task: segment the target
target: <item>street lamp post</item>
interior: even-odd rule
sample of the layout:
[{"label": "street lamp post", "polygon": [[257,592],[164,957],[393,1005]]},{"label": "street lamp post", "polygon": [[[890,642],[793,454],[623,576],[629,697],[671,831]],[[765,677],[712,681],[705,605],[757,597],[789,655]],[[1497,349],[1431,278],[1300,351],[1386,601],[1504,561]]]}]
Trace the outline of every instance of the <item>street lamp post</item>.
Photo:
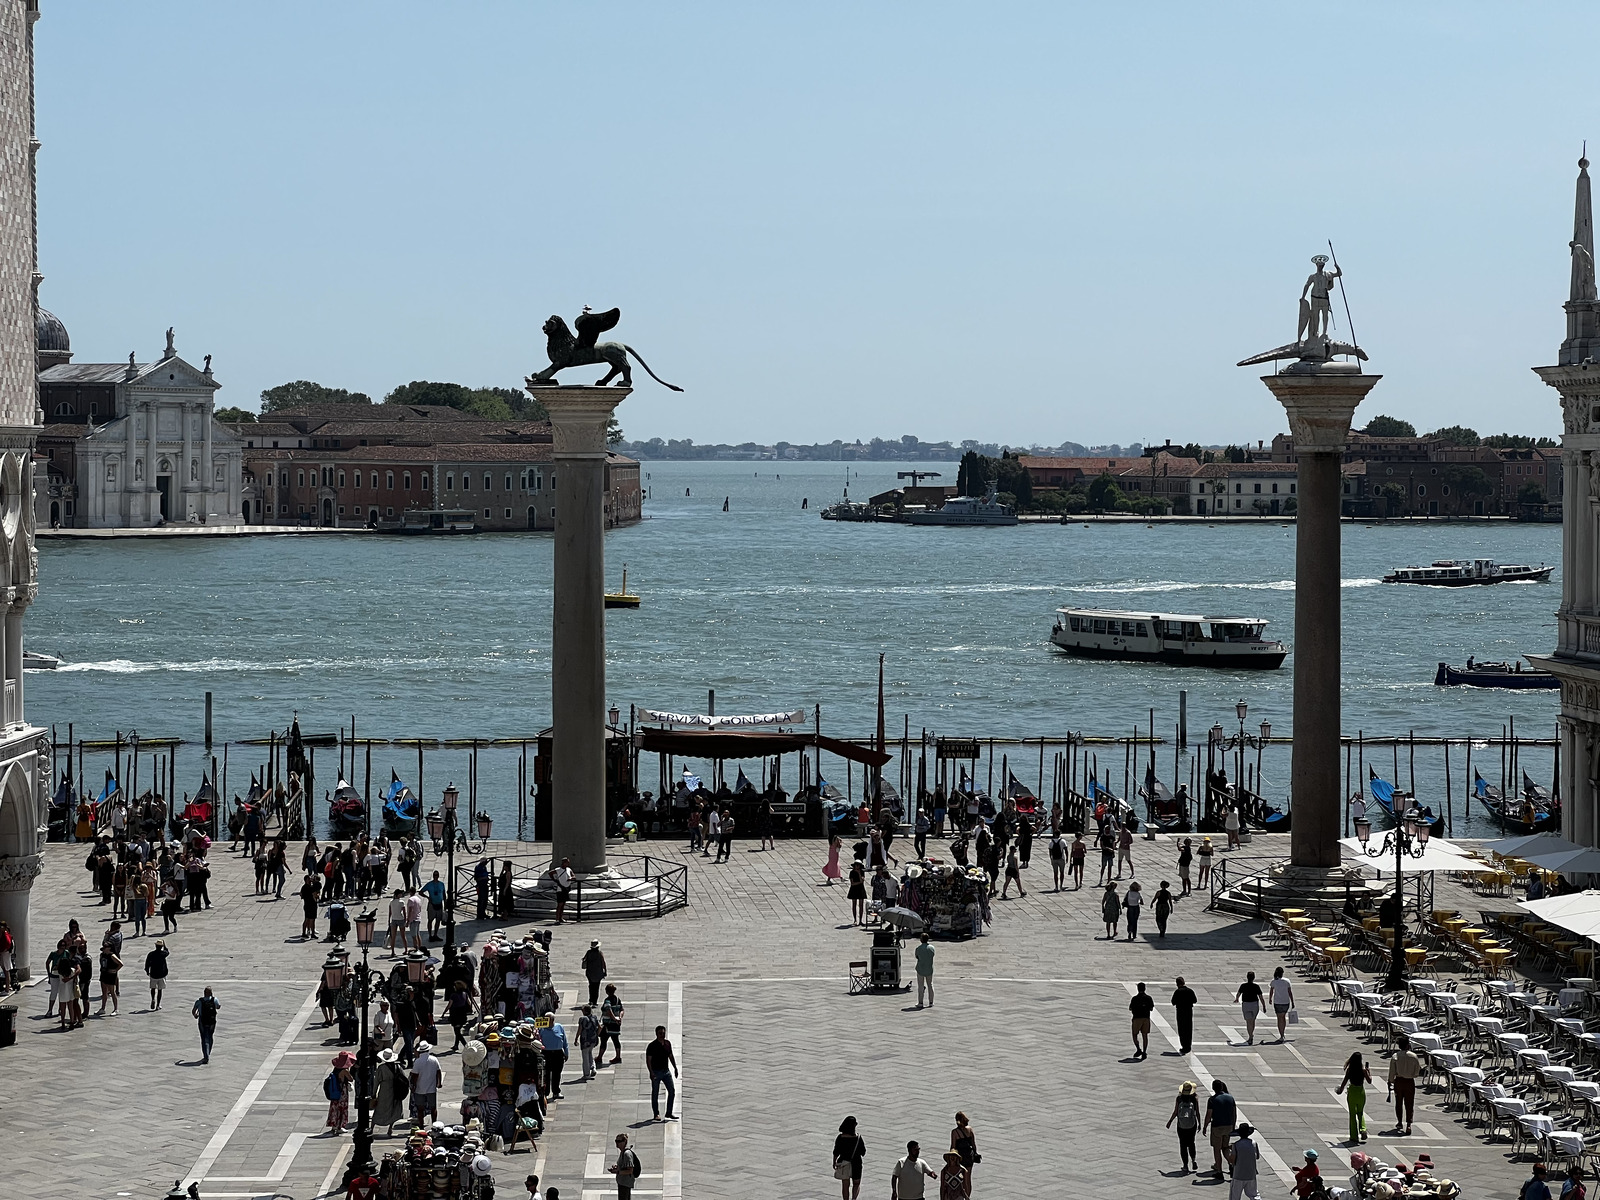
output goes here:
[{"label": "street lamp post", "polygon": [[1418,819],[1414,798],[1406,798],[1397,814],[1397,827],[1386,833],[1380,846],[1373,848],[1369,845],[1372,831],[1371,821],[1363,815],[1355,820],[1355,828],[1364,854],[1370,858],[1382,858],[1392,850],[1395,858],[1395,896],[1396,904],[1390,969],[1384,985],[1387,991],[1399,991],[1405,988],[1403,869],[1405,857],[1421,858],[1425,853],[1431,830],[1427,819]]},{"label": "street lamp post", "polygon": [[1242,786],[1244,771],[1244,762],[1243,755],[1246,742],[1246,736],[1244,730],[1244,724],[1248,711],[1248,704],[1242,700],[1236,703],[1236,712],[1239,722],[1238,748],[1236,759],[1235,793],[1242,799]]},{"label": "street lamp post", "polygon": [[443,792],[441,810],[428,815],[427,822],[435,854],[444,853],[447,859],[447,891],[445,918],[446,924],[445,945],[454,945],[456,892],[453,859],[457,844],[468,853],[481,855],[486,847],[492,831],[492,818],[485,812],[479,812],[477,818],[478,844],[472,844],[457,824],[459,793],[452,781]]},{"label": "street lamp post", "polygon": [[[368,1026],[368,1013],[374,978],[381,993],[387,990],[386,980],[381,973],[371,971],[368,965],[368,955],[374,939],[377,918],[375,909],[358,914],[354,919],[355,936],[363,954],[359,980],[360,1042],[358,1047],[356,1084],[358,1107],[358,1118],[354,1134],[353,1152],[345,1177],[345,1186],[367,1167],[372,1158],[372,1132],[370,1123],[375,1067],[375,1048],[369,1039]],[[345,968],[341,965],[341,985]]]}]

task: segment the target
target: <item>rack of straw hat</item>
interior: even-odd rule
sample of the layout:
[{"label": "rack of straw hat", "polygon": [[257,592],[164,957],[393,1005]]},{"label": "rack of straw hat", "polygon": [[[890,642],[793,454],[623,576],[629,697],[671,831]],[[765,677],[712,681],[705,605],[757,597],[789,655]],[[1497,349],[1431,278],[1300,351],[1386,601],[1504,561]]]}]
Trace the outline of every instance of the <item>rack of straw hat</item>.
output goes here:
[{"label": "rack of straw hat", "polygon": [[551,935],[548,930],[536,932],[523,940],[511,941],[502,929],[492,931],[483,948],[479,972],[480,1007],[484,1013],[509,1018],[534,1018],[553,1011],[559,1006],[560,1000],[552,985],[548,954]]},{"label": "rack of straw hat", "polygon": [[404,1151],[386,1153],[379,1170],[380,1193],[389,1200],[490,1200],[496,1194],[493,1170],[482,1133],[476,1123],[448,1126],[435,1122],[432,1126],[414,1131],[408,1138]]},{"label": "rack of straw hat", "polygon": [[988,880],[981,869],[975,866],[967,868],[933,859],[909,863],[903,872],[897,908],[914,912],[924,919],[926,932],[935,937],[962,938],[978,936],[992,919],[988,893]]}]

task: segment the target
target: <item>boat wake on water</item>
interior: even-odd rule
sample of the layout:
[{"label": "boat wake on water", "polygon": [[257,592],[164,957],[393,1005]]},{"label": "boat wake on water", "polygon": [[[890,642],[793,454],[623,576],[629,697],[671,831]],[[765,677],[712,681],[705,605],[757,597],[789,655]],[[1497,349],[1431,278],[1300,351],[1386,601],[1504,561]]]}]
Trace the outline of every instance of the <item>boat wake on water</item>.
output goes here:
[{"label": "boat wake on water", "polygon": [[[1167,580],[1143,581],[1073,587],[1065,590],[1079,593],[1096,594],[1140,594],[1214,590],[1233,591],[1294,591],[1294,579],[1247,582],[1234,581],[1194,582]],[[1341,579],[1341,588],[1358,588],[1379,585],[1383,580],[1374,578]]]}]

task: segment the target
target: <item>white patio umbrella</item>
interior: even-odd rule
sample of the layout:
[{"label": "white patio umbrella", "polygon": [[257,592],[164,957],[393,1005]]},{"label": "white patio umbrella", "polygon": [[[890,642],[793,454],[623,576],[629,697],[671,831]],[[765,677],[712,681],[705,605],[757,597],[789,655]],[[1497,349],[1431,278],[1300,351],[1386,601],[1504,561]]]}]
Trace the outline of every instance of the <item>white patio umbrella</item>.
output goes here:
[{"label": "white patio umbrella", "polygon": [[[1420,856],[1405,855],[1402,860],[1402,869],[1405,874],[1442,871],[1446,872],[1479,873],[1496,870],[1492,864],[1466,856],[1458,846],[1441,838],[1431,838]],[[1365,852],[1359,838],[1342,838],[1339,844],[1349,852],[1344,856],[1346,864],[1357,863],[1374,870],[1380,874],[1393,873],[1395,858],[1393,852],[1375,857]]]},{"label": "white patio umbrella", "polygon": [[1572,874],[1600,874],[1600,849],[1574,847],[1569,850],[1519,855],[1526,861],[1542,869]]},{"label": "white patio umbrella", "polygon": [[1583,848],[1553,833],[1541,833],[1510,838],[1488,843],[1483,846],[1484,851],[1525,858],[1532,855],[1559,853]]},{"label": "white patio umbrella", "polygon": [[1600,891],[1591,890],[1535,900],[1517,902],[1519,907],[1552,924],[1585,938],[1600,938]]}]

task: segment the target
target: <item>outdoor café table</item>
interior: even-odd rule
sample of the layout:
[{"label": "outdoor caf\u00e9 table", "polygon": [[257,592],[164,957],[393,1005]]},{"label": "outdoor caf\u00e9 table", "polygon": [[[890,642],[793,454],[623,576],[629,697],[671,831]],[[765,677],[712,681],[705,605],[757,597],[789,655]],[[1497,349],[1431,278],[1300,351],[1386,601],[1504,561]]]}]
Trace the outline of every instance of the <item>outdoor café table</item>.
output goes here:
[{"label": "outdoor caf\u00e9 table", "polygon": [[1575,1072],[1573,1068],[1560,1065],[1551,1065],[1547,1063],[1536,1068],[1536,1072],[1540,1079],[1547,1084],[1552,1083],[1558,1083],[1564,1085],[1575,1081]]},{"label": "outdoor caf\u00e9 table", "polygon": [[1409,1036],[1413,1047],[1420,1051],[1441,1050],[1443,1046],[1443,1041],[1441,1035],[1425,1032],[1414,1032]]},{"label": "outdoor caf\u00e9 table", "polygon": [[1581,1035],[1585,1029],[1584,1020],[1577,1018],[1558,1018],[1553,1023],[1556,1028],[1568,1034],[1575,1035]]},{"label": "outdoor caf\u00e9 table", "polygon": [[1579,989],[1586,991],[1596,991],[1594,978],[1586,977],[1568,977],[1562,981],[1565,987]]},{"label": "outdoor caf\u00e9 table", "polygon": [[1331,945],[1324,948],[1331,965],[1336,967],[1342,964],[1351,952],[1349,947],[1337,945]]},{"label": "outdoor caf\u00e9 table", "polygon": [[1426,950],[1422,947],[1405,947],[1404,952],[1408,966],[1415,966],[1421,963],[1426,957]]},{"label": "outdoor caf\u00e9 table", "polygon": [[1325,936],[1333,932],[1332,926],[1313,924],[1306,929],[1307,934],[1312,937]]},{"label": "outdoor caf\u00e9 table", "polygon": [[1470,1004],[1455,1004],[1449,1006],[1446,1010],[1447,1015],[1452,1024],[1465,1026],[1472,1020],[1477,1018],[1479,1014],[1479,1006]]},{"label": "outdoor caf\u00e9 table", "polygon": [[1583,1098],[1587,1100],[1600,1100],[1600,1082],[1574,1080],[1563,1084],[1569,1095]]},{"label": "outdoor caf\u00e9 table", "polygon": [[[1442,1014],[1450,1007],[1459,1003],[1459,995],[1455,992],[1436,991],[1427,992],[1425,1001],[1429,1009]],[[1413,981],[1413,986],[1419,982],[1432,982],[1430,981]]]},{"label": "outdoor caf\u00e9 table", "polygon": [[1500,1018],[1478,1016],[1471,1018],[1469,1022],[1474,1032],[1474,1040],[1479,1037],[1490,1038],[1503,1032],[1503,1022]]},{"label": "outdoor caf\u00e9 table", "polygon": [[1313,924],[1312,918],[1306,917],[1287,917],[1286,924],[1292,929],[1297,930],[1304,930]]},{"label": "outdoor caf\u00e9 table", "polygon": [[1306,910],[1296,907],[1284,907],[1279,910],[1280,914],[1286,917],[1291,916],[1302,916],[1306,915]]},{"label": "outdoor caf\u00e9 table", "polygon": [[1450,1082],[1447,1095],[1459,1092],[1465,1095],[1471,1086],[1482,1083],[1485,1077],[1485,1072],[1479,1068],[1467,1066],[1457,1066],[1449,1069]]},{"label": "outdoor caf\u00e9 table", "polygon": [[1459,917],[1451,917],[1439,922],[1450,932],[1455,933],[1468,926],[1471,922]]},{"label": "outdoor caf\u00e9 table", "polygon": [[1523,1048],[1515,1051],[1515,1059],[1519,1069],[1535,1069],[1549,1066],[1549,1055],[1547,1051],[1535,1048]]},{"label": "outdoor caf\u00e9 table", "polygon": [[1563,1009],[1572,1008],[1581,1005],[1588,994],[1586,990],[1580,987],[1569,987],[1561,988],[1558,994],[1559,1007]]},{"label": "outdoor caf\u00e9 table", "polygon": [[1439,990],[1439,985],[1436,981],[1421,979],[1410,979],[1407,984],[1411,993],[1420,999],[1424,998],[1429,994]]},{"label": "outdoor caf\u00e9 table", "polygon": [[1380,919],[1375,916],[1366,916],[1362,918],[1362,924],[1363,928],[1370,932],[1379,929],[1379,925]]},{"label": "outdoor caf\u00e9 table", "polygon": [[1575,1156],[1583,1154],[1585,1147],[1584,1135],[1577,1130],[1554,1130],[1552,1118],[1547,1117],[1523,1117],[1518,1119],[1532,1132],[1537,1121],[1540,1129],[1548,1143],[1557,1153],[1567,1156]]},{"label": "outdoor caf\u00e9 table", "polygon": [[1489,961],[1491,969],[1497,973],[1511,956],[1512,952],[1506,948],[1496,947],[1483,952]]},{"label": "outdoor caf\u00e9 table", "polygon": [[1399,1016],[1386,1017],[1385,1022],[1388,1028],[1390,1037],[1397,1033],[1409,1035],[1417,1033],[1420,1028],[1420,1021],[1416,1018]]},{"label": "outdoor caf\u00e9 table", "polygon": [[1553,945],[1561,936],[1561,930],[1552,928],[1547,929],[1541,928],[1533,936],[1539,941],[1547,945]]},{"label": "outdoor caf\u00e9 table", "polygon": [[1486,936],[1488,931],[1484,928],[1475,926],[1465,926],[1456,931],[1458,937],[1468,944],[1476,944],[1479,938]]},{"label": "outdoor caf\u00e9 table", "polygon": [[1441,924],[1448,920],[1456,918],[1459,914],[1456,910],[1433,910],[1432,915],[1434,921]]},{"label": "outdoor caf\u00e9 table", "polygon": [[[1573,951],[1574,964],[1592,970],[1593,947],[1581,947]],[[1590,990],[1594,990],[1594,980],[1586,981]]]}]

